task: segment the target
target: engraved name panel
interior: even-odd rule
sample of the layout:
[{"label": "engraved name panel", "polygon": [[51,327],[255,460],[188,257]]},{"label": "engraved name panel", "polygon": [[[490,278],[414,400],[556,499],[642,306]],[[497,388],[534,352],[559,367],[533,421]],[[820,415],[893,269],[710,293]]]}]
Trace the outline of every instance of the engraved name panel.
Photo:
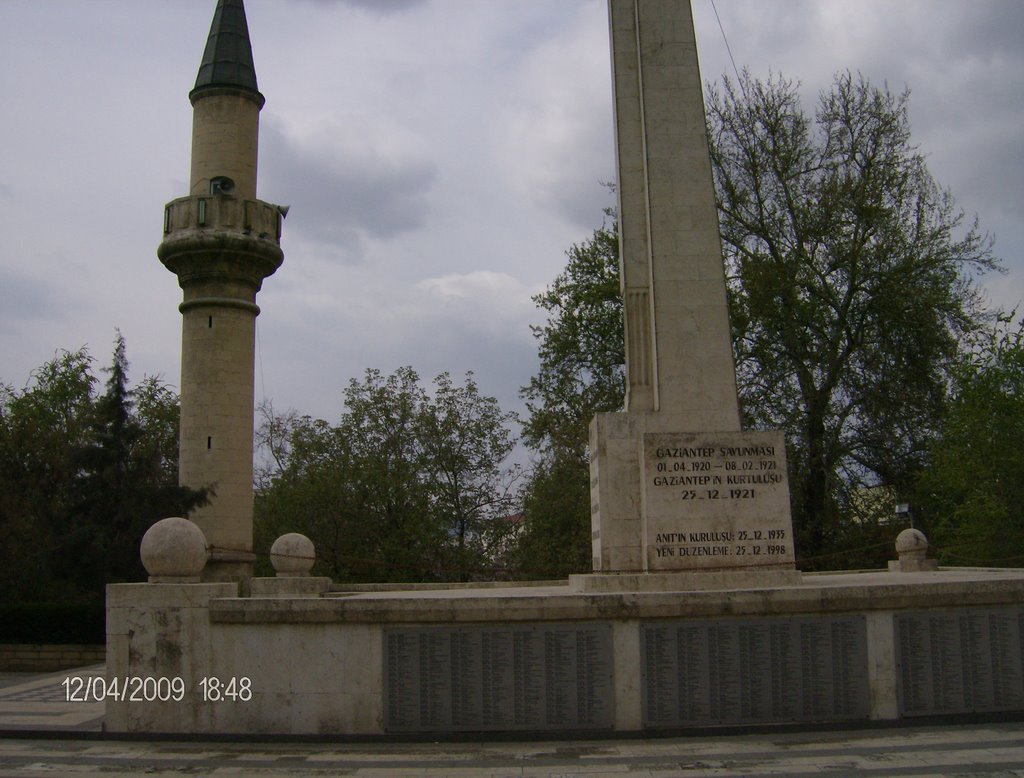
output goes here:
[{"label": "engraved name panel", "polygon": [[650,728],[723,724],[864,719],[869,715],[866,620],[861,616],[838,616],[644,623],[641,629],[641,679],[643,727]]},{"label": "engraved name panel", "polygon": [[644,434],[643,478],[644,486],[644,538],[648,571],[766,567],[793,568],[794,559],[784,438],[780,431],[680,434]]},{"label": "engraved name panel", "polygon": [[986,712],[1024,709],[1024,645],[1024,607],[943,610],[898,614],[894,616],[897,666],[897,696],[900,715],[907,716],[967,712]]},{"label": "engraved name panel", "polygon": [[611,626],[607,624],[555,625],[412,628],[387,629],[384,633],[385,721],[388,732],[611,729],[614,719]]}]

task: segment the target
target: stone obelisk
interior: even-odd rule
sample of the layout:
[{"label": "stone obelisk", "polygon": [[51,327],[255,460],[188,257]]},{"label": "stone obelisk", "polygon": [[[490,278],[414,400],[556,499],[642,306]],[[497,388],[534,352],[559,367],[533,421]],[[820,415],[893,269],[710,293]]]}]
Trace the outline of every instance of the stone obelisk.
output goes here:
[{"label": "stone obelisk", "polygon": [[242,579],[251,574],[252,561],[254,352],[256,297],[264,278],[274,273],[284,260],[280,242],[284,209],[256,198],[259,113],[265,101],[258,89],[243,0],[219,0],[194,89],[189,94],[193,112],[190,195],[172,201],[165,207],[164,238],[157,252],[162,263],[176,275],[183,291],[182,318],[181,399],[179,478],[181,485],[213,487],[212,501],[191,517],[204,532],[212,555],[203,576],[208,580]]},{"label": "stone obelisk", "polygon": [[726,290],[693,22],[688,0],[609,0],[618,178],[621,288],[624,297],[627,387],[625,412],[596,415],[590,427],[593,560],[594,573],[636,573],[794,569],[784,442],[780,432],[741,432],[728,314]]}]

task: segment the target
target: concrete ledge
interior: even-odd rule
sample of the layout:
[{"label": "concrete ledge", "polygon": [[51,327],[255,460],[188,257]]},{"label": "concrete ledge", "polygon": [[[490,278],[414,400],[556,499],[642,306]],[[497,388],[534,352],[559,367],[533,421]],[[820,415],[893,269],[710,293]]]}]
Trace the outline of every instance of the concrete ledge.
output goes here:
[{"label": "concrete ledge", "polygon": [[508,588],[553,587],[564,586],[564,580],[543,580],[539,581],[500,581],[462,582],[414,583],[369,583],[359,584],[331,583],[330,592],[324,596],[347,596],[353,593],[378,592],[411,592],[416,591],[498,589]]},{"label": "concrete ledge", "polygon": [[933,571],[938,569],[937,560],[931,559],[902,559],[893,561],[889,561],[888,566],[889,571],[894,572],[910,572]]},{"label": "concrete ledge", "polygon": [[575,592],[671,592],[713,589],[735,589],[768,588],[799,585],[801,581],[801,573],[788,566],[784,569],[717,570],[699,570],[682,572],[628,573],[600,573],[569,576],[569,588]]},{"label": "concrete ledge", "polygon": [[254,598],[274,598],[307,597],[317,598],[327,592],[330,586],[330,579],[326,577],[296,577],[256,578],[250,579],[250,596]]},{"label": "concrete ledge", "polygon": [[569,586],[358,593],[343,597],[280,599],[214,598],[210,602],[211,623],[255,624],[370,623],[376,624],[506,622],[563,620],[648,619],[688,617],[755,616],[853,612],[980,605],[1018,604],[1024,602],[1024,570],[985,571],[953,569],[919,573],[891,572],[803,575],[795,585],[712,590],[582,593],[570,591]]}]

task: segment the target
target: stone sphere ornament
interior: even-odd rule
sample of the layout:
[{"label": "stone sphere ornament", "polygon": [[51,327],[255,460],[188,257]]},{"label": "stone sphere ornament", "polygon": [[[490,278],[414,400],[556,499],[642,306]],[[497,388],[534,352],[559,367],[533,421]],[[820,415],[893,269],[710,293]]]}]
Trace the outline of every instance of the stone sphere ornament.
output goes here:
[{"label": "stone sphere ornament", "polygon": [[899,533],[896,539],[895,546],[896,551],[900,559],[906,558],[913,559],[923,559],[927,556],[928,542],[924,533],[917,529],[910,528],[904,530]]},{"label": "stone sphere ornament", "polygon": [[[933,571],[939,568],[937,560],[927,558],[928,544],[926,536],[919,530],[911,528],[901,531],[896,539],[895,545],[898,558],[898,562],[890,564],[890,569],[897,569],[903,572],[918,572]],[[895,563],[895,568],[891,567]]]},{"label": "stone sphere ornament", "polygon": [[140,547],[141,560],[150,577],[150,582],[197,582],[209,556],[207,542],[202,530],[194,523],[181,517],[169,517],[156,522],[144,534]]},{"label": "stone sphere ornament", "polygon": [[270,552],[270,559],[278,577],[307,577],[315,561],[315,550],[314,545],[308,537],[299,533],[288,533],[281,536],[272,544]]}]

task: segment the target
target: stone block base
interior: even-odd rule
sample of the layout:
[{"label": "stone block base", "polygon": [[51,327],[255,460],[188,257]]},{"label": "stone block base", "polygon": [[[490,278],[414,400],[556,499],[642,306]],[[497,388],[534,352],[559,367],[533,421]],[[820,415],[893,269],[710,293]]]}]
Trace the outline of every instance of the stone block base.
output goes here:
[{"label": "stone block base", "polygon": [[681,419],[670,414],[625,412],[597,414],[590,425],[591,524],[594,573],[656,573],[736,570],[795,569],[784,436],[781,432],[728,430],[694,433],[680,432]]}]

